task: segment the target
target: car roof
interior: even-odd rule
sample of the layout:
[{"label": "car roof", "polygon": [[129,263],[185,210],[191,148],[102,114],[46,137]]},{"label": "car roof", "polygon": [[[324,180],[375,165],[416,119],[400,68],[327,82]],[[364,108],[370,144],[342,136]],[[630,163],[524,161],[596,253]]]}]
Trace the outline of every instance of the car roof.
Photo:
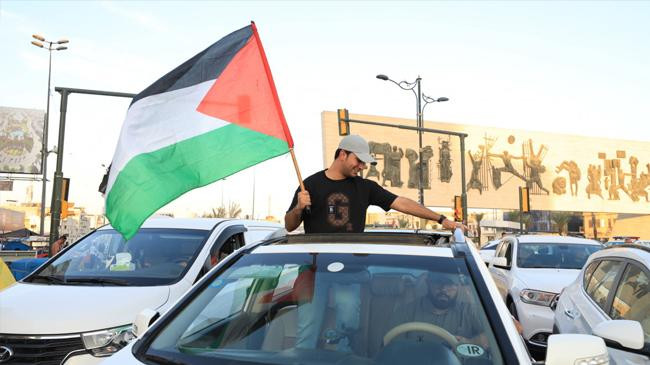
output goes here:
[{"label": "car roof", "polygon": [[[272,222],[237,219],[217,218],[181,218],[159,217],[146,219],[141,228],[163,228],[186,229],[211,230],[218,224],[225,221],[231,221],[248,226],[256,226],[281,227],[280,224]],[[99,229],[112,229],[111,225],[107,225]]]},{"label": "car roof", "polygon": [[611,256],[636,259],[638,261],[645,262],[646,266],[650,267],[650,247],[642,245],[632,244],[626,244],[622,245],[618,245],[607,247],[595,253],[590,257],[590,261],[596,258]]},{"label": "car roof", "polygon": [[556,243],[575,244],[598,245],[602,246],[601,243],[593,240],[577,237],[564,236],[548,235],[521,235],[516,237],[520,243]]}]

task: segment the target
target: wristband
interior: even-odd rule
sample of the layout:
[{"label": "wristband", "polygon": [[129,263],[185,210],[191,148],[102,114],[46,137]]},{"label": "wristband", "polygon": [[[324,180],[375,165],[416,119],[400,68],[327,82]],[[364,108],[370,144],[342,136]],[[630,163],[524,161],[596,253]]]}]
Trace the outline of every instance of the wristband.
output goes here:
[{"label": "wristband", "polygon": [[447,217],[441,214],[438,220],[437,221],[438,224],[442,224],[445,219],[446,221]]}]

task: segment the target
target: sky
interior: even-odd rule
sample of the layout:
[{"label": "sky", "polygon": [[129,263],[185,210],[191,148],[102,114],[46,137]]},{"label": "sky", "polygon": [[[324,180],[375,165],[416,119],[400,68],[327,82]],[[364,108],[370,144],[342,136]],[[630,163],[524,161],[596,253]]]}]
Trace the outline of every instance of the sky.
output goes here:
[{"label": "sky", "polygon": [[[425,110],[425,120],[646,141],[650,142],[648,99],[650,95],[650,2],[646,1],[546,1],[460,1],[454,2],[326,1],[246,2],[206,1],[0,1],[0,106],[41,109],[46,107],[48,66],[48,52],[30,44],[32,34],[39,34],[50,40],[69,39],[68,50],[53,53],[49,147],[57,145],[60,95],[52,90],[56,86],[137,93],[223,36],[256,21],[295,145],[295,150],[303,178],[323,168],[321,112],[346,107],[350,113],[414,118],[415,101],[412,94],[374,77],[383,73],[398,81],[421,77],[424,94],[449,97],[449,102],[431,105]],[[71,179],[69,200],[93,213],[102,213],[104,201],[96,189],[113,154],[129,103],[128,99],[73,94],[69,99],[63,157],[63,174]],[[160,210],[180,216],[192,216],[231,202],[239,203],[245,215],[282,217],[298,184],[290,157],[286,154],[220,181],[188,193]],[[8,200],[24,201],[28,185],[33,187],[35,201],[40,201],[41,182],[15,182],[13,192],[0,192],[0,205]],[[49,154],[48,179],[53,175],[57,155]],[[47,194],[50,203],[51,182]]]}]

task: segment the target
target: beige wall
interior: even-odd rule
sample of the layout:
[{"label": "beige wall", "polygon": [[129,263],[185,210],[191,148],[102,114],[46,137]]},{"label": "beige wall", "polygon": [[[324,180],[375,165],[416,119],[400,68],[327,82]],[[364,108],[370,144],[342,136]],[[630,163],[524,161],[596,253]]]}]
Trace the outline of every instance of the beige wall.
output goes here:
[{"label": "beige wall", "polygon": [[[468,189],[468,207],[476,208],[518,209],[518,187],[527,185],[523,180],[507,172],[501,172],[501,185],[498,189],[493,181],[492,170],[504,167],[501,155],[505,151],[515,157],[511,161],[514,168],[522,177],[531,180],[531,170],[525,170],[523,160],[530,161],[538,154],[545,169],[539,174],[543,187],[549,191],[548,195],[533,183],[531,190],[531,209],[540,210],[634,213],[650,214],[650,204],[644,195],[649,192],[650,168],[650,143],[518,130],[513,130],[436,122],[425,122],[425,127],[466,133],[466,183],[470,182],[473,167],[468,155],[479,153],[481,146],[489,146],[488,151],[492,156],[483,153],[479,158],[483,160],[480,181],[487,188],[480,193],[477,189]],[[453,195],[461,195],[460,162],[460,143],[458,137],[425,133],[422,146],[430,146],[433,152],[429,167],[431,179],[431,189],[425,190],[425,204],[429,206],[452,206]],[[400,147],[405,155],[408,148],[417,151],[418,141],[416,132],[407,130],[351,123],[350,128],[352,133],[361,135],[369,141]],[[324,111],[322,115],[323,143],[323,162],[325,167],[330,165],[339,139],[336,112]],[[400,160],[402,187],[392,186],[390,180],[386,181],[387,188],[393,192],[417,200],[417,188],[408,188],[409,162],[404,155]],[[438,163],[442,141],[449,141],[450,147],[452,176],[448,183],[439,179]],[[354,114],[350,114],[350,119],[355,119],[414,126],[414,120]],[[590,165],[600,168],[600,178],[594,180],[601,190],[600,196],[593,194],[587,197],[588,169]],[[569,171],[560,169],[564,161],[575,162],[580,174],[575,195],[571,193]],[[605,187],[611,180],[605,173],[609,166],[616,186],[624,186],[630,194],[621,189],[612,189],[612,196]],[[565,181],[565,192],[553,188],[554,181],[558,187],[563,177]],[[636,172],[631,171],[630,158],[635,157],[638,161]],[[384,170],[384,161],[380,160],[377,166],[379,174]],[[381,183],[383,179],[379,177],[369,177]],[[632,197],[632,190],[636,190],[636,202]],[[632,180],[637,184],[633,189]]]}]

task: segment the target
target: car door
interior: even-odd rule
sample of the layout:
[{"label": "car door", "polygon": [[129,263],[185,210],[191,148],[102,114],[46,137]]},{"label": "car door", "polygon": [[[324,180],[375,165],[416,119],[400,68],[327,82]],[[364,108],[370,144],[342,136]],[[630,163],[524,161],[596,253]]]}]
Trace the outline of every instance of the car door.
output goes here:
[{"label": "car door", "polygon": [[591,334],[595,326],[600,323],[609,319],[607,315],[607,311],[611,301],[618,281],[625,265],[624,261],[616,259],[605,259],[591,262],[583,278],[582,285],[568,293],[570,298],[562,307],[557,309],[561,311],[560,316],[569,324],[568,328],[573,328],[575,333]]},{"label": "car door", "polygon": [[649,360],[650,350],[650,274],[646,268],[634,261],[629,261],[624,271],[619,284],[615,292],[608,312],[609,318],[616,320],[617,319],[633,320],[640,323],[644,333],[645,345],[641,353],[610,348],[609,352],[616,364],[647,364]]},{"label": "car door", "polygon": [[494,265],[494,263],[490,263],[489,269],[493,279],[503,299],[506,299],[510,284],[510,279],[511,273],[510,273],[512,261],[512,252],[515,240],[507,238],[501,241],[496,251],[495,257],[505,257],[506,259],[507,265],[503,266],[498,265]]}]

